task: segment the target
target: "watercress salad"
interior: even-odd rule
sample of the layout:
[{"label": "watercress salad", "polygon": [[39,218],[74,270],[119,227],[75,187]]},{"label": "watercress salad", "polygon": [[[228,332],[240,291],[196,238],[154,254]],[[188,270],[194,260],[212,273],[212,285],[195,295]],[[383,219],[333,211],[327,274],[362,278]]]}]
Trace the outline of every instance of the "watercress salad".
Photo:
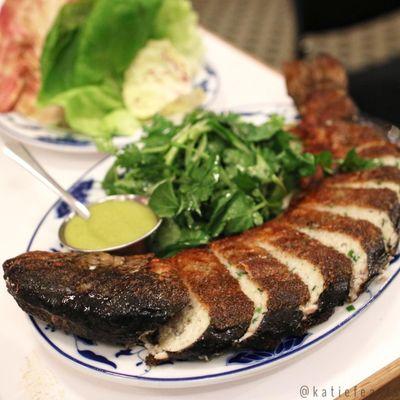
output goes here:
[{"label": "watercress salad", "polygon": [[[205,244],[217,237],[239,233],[274,217],[286,207],[290,197],[299,186],[300,178],[313,175],[318,165],[328,172],[332,166],[332,156],[328,151],[315,155],[303,152],[300,141],[285,129],[284,118],[274,115],[261,125],[246,122],[237,113],[217,114],[209,111],[197,110],[185,117],[182,123],[176,124],[160,116],[156,116],[151,125],[145,128],[145,134],[140,143],[129,145],[118,153],[114,164],[108,172],[102,184],[108,194],[134,193],[149,196],[151,208],[163,219],[162,225],[152,238],[150,245],[152,251],[161,256],[170,255],[181,249]],[[352,153],[346,163],[347,169],[361,168],[356,154]]]}]

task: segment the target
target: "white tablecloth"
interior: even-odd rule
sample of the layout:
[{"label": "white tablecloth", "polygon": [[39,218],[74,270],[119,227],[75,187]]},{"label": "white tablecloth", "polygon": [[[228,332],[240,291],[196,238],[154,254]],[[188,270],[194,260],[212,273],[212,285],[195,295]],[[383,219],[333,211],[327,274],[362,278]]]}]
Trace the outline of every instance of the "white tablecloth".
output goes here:
[{"label": "white tablecloth", "polygon": [[[376,302],[346,328],[311,350],[276,370],[243,381],[182,390],[147,390],[100,380],[74,369],[42,346],[26,317],[6,290],[4,282],[0,280],[0,400],[35,399],[41,400],[56,399],[114,400],[133,399],[231,399],[260,399],[287,400],[300,398],[300,388],[305,385],[309,387],[308,399],[332,398],[397,358],[400,354],[400,321],[399,317],[400,301],[400,280],[398,277]],[[0,216],[1,226],[0,254],[1,262],[24,251],[34,228],[44,213],[55,200],[55,196],[18,166],[1,154],[0,159]],[[221,80],[221,89],[212,107],[218,109],[274,101],[288,101],[283,80],[279,73],[265,66],[209,34],[204,33],[208,53],[207,57],[217,70]],[[58,181],[68,187],[101,156],[75,156],[32,149],[32,153]],[[328,392],[324,398],[323,389]],[[303,387],[303,395],[307,393]]]}]

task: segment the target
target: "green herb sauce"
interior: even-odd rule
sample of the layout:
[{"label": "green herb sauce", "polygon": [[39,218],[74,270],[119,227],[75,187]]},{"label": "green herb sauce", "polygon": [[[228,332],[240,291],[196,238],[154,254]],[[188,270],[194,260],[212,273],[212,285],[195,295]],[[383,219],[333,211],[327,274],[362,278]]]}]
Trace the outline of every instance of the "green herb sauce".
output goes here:
[{"label": "green herb sauce", "polygon": [[86,220],[78,216],[74,216],[67,224],[65,228],[64,234],[66,242],[73,247],[84,250],[98,250],[118,246],[132,242],[148,233],[157,223],[157,217],[151,209],[147,206],[134,201],[126,201],[111,200],[96,204],[89,207],[91,214],[90,218]]}]

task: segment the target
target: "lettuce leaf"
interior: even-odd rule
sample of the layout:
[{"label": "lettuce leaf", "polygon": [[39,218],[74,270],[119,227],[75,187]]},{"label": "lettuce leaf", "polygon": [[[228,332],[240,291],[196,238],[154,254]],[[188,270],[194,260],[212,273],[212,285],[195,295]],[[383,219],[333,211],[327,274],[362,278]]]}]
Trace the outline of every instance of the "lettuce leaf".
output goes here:
[{"label": "lettuce leaf", "polygon": [[105,86],[88,85],[71,89],[62,93],[54,98],[54,102],[64,108],[65,118],[68,122],[70,127],[89,136],[95,137],[104,134],[103,125],[103,118],[116,109],[123,107],[119,94],[109,87]]},{"label": "lettuce leaf", "polygon": [[162,0],[78,0],[63,7],[47,38],[41,59],[42,85],[39,97],[40,104],[54,103],[54,96],[72,88],[92,84],[100,85],[110,81],[118,83],[122,81],[124,72],[139,49],[143,47],[152,34],[152,29],[155,17],[160,6]]},{"label": "lettuce leaf", "polygon": [[113,78],[118,82],[122,82],[125,69],[129,66],[136,54],[146,43],[151,36],[154,21],[161,4],[162,0],[96,0],[92,11],[86,22],[80,45],[80,53],[76,71],[81,83],[92,82],[103,82]]},{"label": "lettuce leaf", "polygon": [[55,101],[64,108],[66,120],[70,121],[70,127],[91,137],[96,141],[100,139],[106,140],[115,135],[130,135],[140,128],[140,123],[129,111],[125,109],[118,94],[111,87],[103,86],[90,85],[72,89],[63,93],[56,97]]},{"label": "lettuce leaf", "polygon": [[86,19],[93,8],[94,0],[80,0],[76,2],[66,4],[61,10],[52,28],[47,36],[44,48],[41,57],[41,77],[42,81],[41,88],[38,99],[40,105],[54,104],[53,97],[58,94],[77,86],[75,72],[75,67],[78,56],[80,39],[84,25]]}]

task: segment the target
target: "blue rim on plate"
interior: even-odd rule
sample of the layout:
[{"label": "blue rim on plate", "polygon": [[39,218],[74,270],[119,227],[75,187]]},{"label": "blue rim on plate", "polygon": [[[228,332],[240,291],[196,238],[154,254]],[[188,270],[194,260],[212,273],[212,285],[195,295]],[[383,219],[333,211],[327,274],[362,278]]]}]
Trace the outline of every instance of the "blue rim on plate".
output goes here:
[{"label": "blue rim on plate", "polygon": [[[68,130],[64,130],[61,128],[45,126],[40,123],[19,114],[11,112],[0,114],[0,131],[24,143],[43,148],[74,153],[89,153],[98,152],[97,148],[93,141],[88,138]],[[199,87],[203,89],[205,93],[205,99],[202,107],[208,107],[215,99],[220,87],[220,79],[216,70],[208,61],[204,66],[194,81],[194,87]],[[132,137],[126,136],[117,136],[112,140],[118,148],[136,139],[136,134]]]},{"label": "blue rim on plate", "polygon": [[[285,360],[301,352],[322,341],[345,326],[362,312],[372,303],[376,300],[400,272],[400,264],[395,266],[389,279],[381,285],[375,294],[369,293],[370,298],[348,316],[343,319],[325,332],[318,334],[313,333],[310,340],[301,339],[293,348],[263,360],[252,361],[250,365],[246,365],[232,370],[222,371],[222,372],[180,377],[156,377],[144,376],[109,370],[85,362],[67,353],[51,340],[38,323],[34,317],[30,316],[29,317],[34,327],[44,341],[65,358],[87,369],[115,377],[124,378],[132,381],[165,382],[199,382],[207,380],[211,383],[226,380],[222,378],[240,374],[237,378],[247,376],[244,372],[256,369],[269,364]],[[36,227],[28,244],[27,251],[29,251],[39,230],[51,212],[61,203],[58,199],[45,214]],[[70,191],[85,180],[84,179],[105,161],[111,158],[108,156],[99,161],[88,170],[71,186]],[[255,111],[257,112],[245,111],[242,115],[253,114],[251,115],[265,114],[265,112]],[[390,264],[392,265],[398,261],[400,257],[400,253],[397,253]],[[237,362],[241,364],[247,364],[250,362],[245,361]]]}]

